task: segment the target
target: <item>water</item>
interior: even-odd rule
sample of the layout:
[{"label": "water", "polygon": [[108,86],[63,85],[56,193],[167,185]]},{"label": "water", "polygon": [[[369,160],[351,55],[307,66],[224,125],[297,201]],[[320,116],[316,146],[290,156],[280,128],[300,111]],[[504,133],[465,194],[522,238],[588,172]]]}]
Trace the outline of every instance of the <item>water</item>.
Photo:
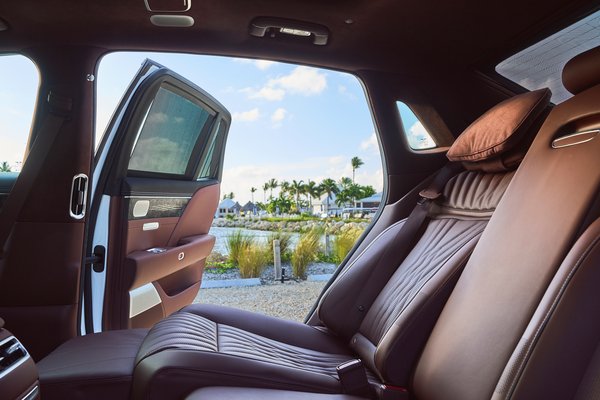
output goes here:
[{"label": "water", "polygon": [[[227,242],[227,237],[237,231],[242,231],[243,234],[255,237],[259,243],[266,243],[269,237],[272,232],[268,231],[246,229],[242,228],[215,227],[211,227],[209,233],[216,237],[216,242],[213,251],[218,252],[224,255],[228,255]],[[291,246],[295,247],[300,235],[297,233],[291,232]]]}]

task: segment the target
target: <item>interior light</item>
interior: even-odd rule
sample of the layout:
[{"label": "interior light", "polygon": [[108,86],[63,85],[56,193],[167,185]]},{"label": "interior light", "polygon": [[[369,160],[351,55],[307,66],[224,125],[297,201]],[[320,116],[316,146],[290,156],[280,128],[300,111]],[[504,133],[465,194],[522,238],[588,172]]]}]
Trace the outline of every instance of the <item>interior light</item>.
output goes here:
[{"label": "interior light", "polygon": [[311,32],[303,30],[290,28],[283,27],[279,29],[281,33],[283,33],[297,36],[308,37],[311,35]]}]

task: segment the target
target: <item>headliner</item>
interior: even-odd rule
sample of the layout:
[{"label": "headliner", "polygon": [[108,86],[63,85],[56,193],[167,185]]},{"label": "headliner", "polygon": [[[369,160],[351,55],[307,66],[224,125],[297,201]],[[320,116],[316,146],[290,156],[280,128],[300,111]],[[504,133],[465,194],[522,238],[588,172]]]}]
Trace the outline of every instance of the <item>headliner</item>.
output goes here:
[{"label": "headliner", "polygon": [[[373,70],[428,74],[446,70],[472,68],[485,69],[494,65],[505,57],[590,12],[597,2],[585,0],[507,0],[500,2],[487,2],[479,0],[287,0],[192,0],[192,8],[187,14],[193,16],[196,22],[192,28],[161,28],[153,26],[149,20],[151,13],[145,9],[143,0],[105,0],[93,2],[84,0],[20,0],[0,2],[0,17],[8,23],[10,30],[0,33],[0,51],[18,51],[30,47],[58,45],[79,45],[100,47],[109,50],[145,50],[185,52],[262,58],[308,64],[350,71]],[[257,16],[273,16],[313,22],[327,26],[332,31],[328,46],[314,46],[303,43],[251,37],[247,34],[250,21]],[[349,17],[354,24],[345,23]]]}]

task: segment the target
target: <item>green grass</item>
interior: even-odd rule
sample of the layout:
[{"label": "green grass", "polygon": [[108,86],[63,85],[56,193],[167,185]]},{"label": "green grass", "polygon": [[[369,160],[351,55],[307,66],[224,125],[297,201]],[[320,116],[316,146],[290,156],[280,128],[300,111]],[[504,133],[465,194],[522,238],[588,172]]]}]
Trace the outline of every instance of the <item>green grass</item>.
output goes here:
[{"label": "green grass", "polygon": [[302,279],[306,279],[306,275],[308,266],[311,262],[316,261],[320,248],[320,239],[321,233],[319,230],[313,229],[301,235],[297,245],[291,256],[292,272],[295,277]]},{"label": "green grass", "polygon": [[280,251],[281,261],[284,262],[290,261],[291,255],[291,239],[292,235],[289,232],[275,231],[269,234],[267,240],[267,245],[269,252],[269,262],[273,262],[273,240],[279,240],[280,246]]},{"label": "green grass", "polygon": [[259,277],[261,273],[268,261],[268,255],[267,250],[264,246],[254,243],[253,243],[243,249],[239,255],[238,264],[241,278],[254,278]]},{"label": "green grass", "polygon": [[239,265],[239,258],[244,249],[254,244],[255,242],[254,237],[244,234],[243,234],[241,230],[238,230],[233,233],[227,237],[227,241],[226,245],[229,253],[229,261],[235,265]]},{"label": "green grass", "polygon": [[350,229],[336,235],[333,239],[332,247],[333,249],[332,254],[332,258],[338,264],[342,262],[354,245],[357,240],[363,232],[361,229]]}]

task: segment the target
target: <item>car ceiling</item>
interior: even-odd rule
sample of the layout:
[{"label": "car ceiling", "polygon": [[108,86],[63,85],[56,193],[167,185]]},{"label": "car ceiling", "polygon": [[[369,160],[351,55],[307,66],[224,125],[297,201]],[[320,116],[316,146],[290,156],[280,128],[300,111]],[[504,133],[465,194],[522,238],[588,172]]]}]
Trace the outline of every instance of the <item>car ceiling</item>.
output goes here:
[{"label": "car ceiling", "polygon": [[[143,0],[105,0],[96,2],[76,0],[20,0],[0,2],[0,18],[6,22],[8,29],[0,34],[0,51],[20,51],[29,47],[60,45],[93,46],[114,50],[148,50],[186,52],[262,58],[316,65],[350,71],[373,70],[429,75],[438,71],[495,65],[498,61],[542,36],[557,30],[591,11],[597,5],[596,1],[570,0],[508,0],[492,2],[477,0],[287,0],[192,0],[191,10],[186,13],[194,18],[195,26],[187,28],[163,28],[152,25]],[[325,25],[331,32],[329,43],[325,46],[311,45],[304,41],[258,38],[248,35],[250,21],[259,16],[287,18]]]}]

